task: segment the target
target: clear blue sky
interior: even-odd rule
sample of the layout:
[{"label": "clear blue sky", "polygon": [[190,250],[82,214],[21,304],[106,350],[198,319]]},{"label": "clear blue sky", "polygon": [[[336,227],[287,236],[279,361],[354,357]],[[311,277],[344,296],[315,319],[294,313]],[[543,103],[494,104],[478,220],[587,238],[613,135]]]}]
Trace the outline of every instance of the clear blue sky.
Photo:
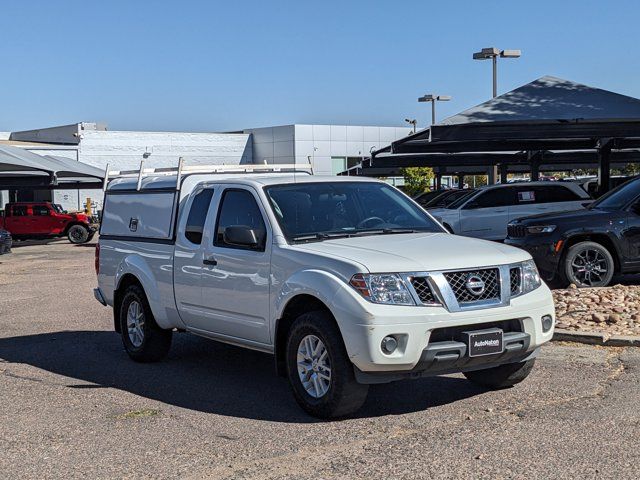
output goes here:
[{"label": "clear blue sky", "polygon": [[405,117],[417,117],[422,127],[428,120],[427,106],[416,102],[418,95],[431,92],[453,95],[453,102],[439,105],[441,118],[481,102],[490,97],[490,62],[471,61],[472,52],[486,46],[522,49],[522,59],[502,61],[499,67],[499,92],[504,92],[547,73],[640,98],[640,3],[632,1],[441,1],[217,1],[28,1],[3,2],[0,18],[0,54],[2,68],[0,95],[0,130],[18,130],[85,121],[105,121],[111,129],[214,131],[293,123],[402,125]]}]

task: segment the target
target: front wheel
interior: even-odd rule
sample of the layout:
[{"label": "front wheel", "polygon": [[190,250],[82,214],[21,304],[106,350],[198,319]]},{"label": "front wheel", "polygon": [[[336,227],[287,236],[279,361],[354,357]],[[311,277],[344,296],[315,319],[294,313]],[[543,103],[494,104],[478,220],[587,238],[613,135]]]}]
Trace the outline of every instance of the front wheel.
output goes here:
[{"label": "front wheel", "polygon": [[134,360],[140,362],[153,362],[158,361],[165,357],[169,351],[172,339],[172,331],[160,328],[155,321],[143,289],[137,285],[131,285],[125,291],[119,313],[120,329],[124,347],[128,355]]},{"label": "front wheel", "polygon": [[73,225],[68,229],[67,236],[69,241],[74,244],[79,244],[86,243],[89,239],[89,230],[82,225]]},{"label": "front wheel", "polygon": [[287,375],[296,401],[309,414],[316,417],[326,419],[346,416],[358,410],[366,400],[368,385],[360,384],[356,381],[352,364],[349,359],[339,331],[333,319],[329,314],[321,311],[314,311],[302,315],[296,319],[289,332],[286,348]]},{"label": "front wheel", "polygon": [[513,386],[523,381],[530,373],[535,363],[535,359],[531,359],[523,362],[511,363],[487,369],[464,372],[465,377],[472,382],[484,387],[492,389],[501,389]]},{"label": "front wheel", "polygon": [[586,241],[572,246],[568,251],[564,260],[564,276],[568,283],[572,283],[579,287],[603,287],[608,285],[611,281],[614,274],[615,265],[612,255],[605,247],[598,243]]}]

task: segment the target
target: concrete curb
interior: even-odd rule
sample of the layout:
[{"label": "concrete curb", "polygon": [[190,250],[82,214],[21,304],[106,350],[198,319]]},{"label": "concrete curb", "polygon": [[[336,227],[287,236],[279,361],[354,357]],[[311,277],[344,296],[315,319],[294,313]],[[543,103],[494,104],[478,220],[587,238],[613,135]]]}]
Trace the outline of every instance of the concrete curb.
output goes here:
[{"label": "concrete curb", "polygon": [[640,347],[640,336],[609,335],[601,333],[587,332],[579,332],[560,329],[556,329],[552,341],[562,341],[573,342],[596,345],[614,347]]}]

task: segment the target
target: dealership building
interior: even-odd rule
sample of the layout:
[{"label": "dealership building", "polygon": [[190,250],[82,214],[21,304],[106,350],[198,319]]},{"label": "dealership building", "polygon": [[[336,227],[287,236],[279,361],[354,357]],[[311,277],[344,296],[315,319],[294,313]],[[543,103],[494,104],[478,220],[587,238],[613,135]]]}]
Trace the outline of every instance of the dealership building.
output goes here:
[{"label": "dealership building", "polygon": [[[187,165],[208,164],[226,165],[267,163],[274,164],[311,163],[315,174],[336,174],[356,165],[370,154],[411,133],[411,128],[396,127],[297,124],[218,133],[110,131],[105,124],[87,122],[16,132],[0,132],[0,145],[9,145],[22,148],[39,155],[69,158],[103,169],[109,166],[109,170],[126,170],[137,169],[143,159],[146,167],[176,167],[180,157],[184,158]],[[0,193],[0,209],[8,200],[41,201],[54,201],[69,210],[81,209],[88,198],[100,205],[103,193],[95,190],[30,190]]]}]

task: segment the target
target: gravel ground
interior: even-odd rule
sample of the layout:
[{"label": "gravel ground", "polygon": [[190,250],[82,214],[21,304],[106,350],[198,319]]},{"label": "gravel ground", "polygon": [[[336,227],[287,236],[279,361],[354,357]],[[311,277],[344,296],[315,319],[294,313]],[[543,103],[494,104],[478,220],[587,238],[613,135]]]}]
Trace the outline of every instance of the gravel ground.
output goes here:
[{"label": "gravel ground", "polygon": [[366,404],[355,418],[323,424],[305,415],[296,405],[284,380],[275,376],[271,356],[212,342],[186,334],[177,335],[169,359],[157,364],[135,364],[128,359],[112,326],[111,312],[93,300],[93,249],[57,241],[49,244],[18,245],[12,254],[0,258],[0,478],[150,478],[324,479],[364,478],[637,478],[640,455],[640,348],[606,348],[554,343],[543,348],[531,377],[515,388],[494,392],[484,391],[456,375],[373,386]]},{"label": "gravel ground", "polygon": [[611,287],[578,289],[574,287],[564,290],[554,290],[553,294],[556,304],[557,328],[575,331],[640,336],[640,286],[619,284]]}]

